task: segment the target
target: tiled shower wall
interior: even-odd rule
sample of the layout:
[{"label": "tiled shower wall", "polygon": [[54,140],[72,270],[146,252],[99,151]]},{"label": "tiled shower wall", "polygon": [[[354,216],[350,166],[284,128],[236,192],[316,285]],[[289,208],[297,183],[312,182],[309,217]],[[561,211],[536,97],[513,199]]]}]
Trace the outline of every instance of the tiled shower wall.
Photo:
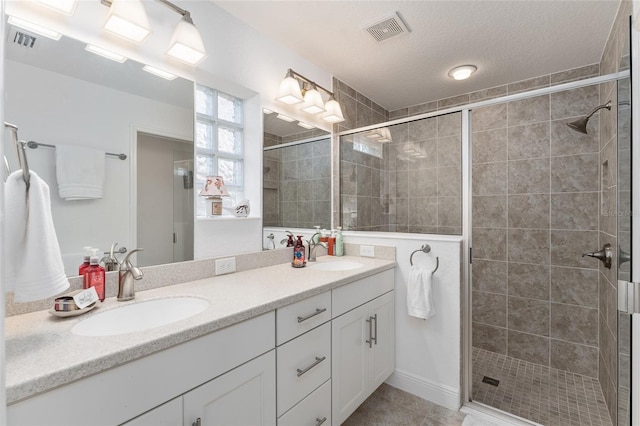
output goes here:
[{"label": "tiled shower wall", "polygon": [[[330,138],[271,150],[264,151],[263,190],[264,226],[281,226],[307,228],[312,228],[317,225],[329,229],[330,225],[331,175]],[[264,147],[272,146],[284,143],[280,137],[264,133]]]},{"label": "tiled shower wall", "polygon": [[[606,269],[600,264],[599,283],[599,363],[598,376],[612,421],[616,424],[619,413],[622,422],[626,422],[626,402],[628,398],[629,380],[629,339],[628,316],[622,314],[618,315],[617,304],[618,238],[622,247],[626,245],[624,240],[630,225],[627,220],[619,222],[622,226],[618,229],[618,214],[628,209],[628,205],[617,206],[617,190],[622,193],[630,189],[630,170],[618,170],[618,154],[624,159],[624,153],[628,151],[630,138],[629,107],[630,96],[629,79],[618,83],[613,82],[600,85],[600,96],[602,103],[612,100],[612,111],[600,110],[601,126],[599,145],[601,172],[600,183],[599,248],[609,242],[614,249],[614,262],[611,269]],[[603,53],[600,67],[602,75],[629,69],[629,17],[632,11],[632,2],[622,1]],[[618,396],[618,371],[620,371],[619,383],[621,394]],[[622,333],[627,332],[619,336],[618,329],[619,325]],[[622,270],[628,268],[628,264],[622,266]]]},{"label": "tiled shower wall", "polygon": [[473,279],[473,346],[551,367],[597,378],[598,357],[598,260],[580,257],[582,252],[595,250],[598,245],[599,136],[597,115],[591,118],[588,136],[567,128],[566,123],[587,113],[600,103],[598,86],[592,86],[477,109],[472,112]]},{"label": "tiled shower wall", "polygon": [[[393,141],[383,143],[367,138],[365,134],[348,135],[341,138],[341,183],[342,223],[345,229],[356,230],[422,233],[461,234],[461,113],[419,120],[388,127]],[[354,150],[354,140],[380,149],[381,158]]]}]

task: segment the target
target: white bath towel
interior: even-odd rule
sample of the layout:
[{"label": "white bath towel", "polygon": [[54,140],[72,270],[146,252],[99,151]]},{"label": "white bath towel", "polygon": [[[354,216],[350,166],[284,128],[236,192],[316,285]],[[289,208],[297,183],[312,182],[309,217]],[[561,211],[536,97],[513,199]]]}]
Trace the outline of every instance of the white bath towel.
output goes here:
[{"label": "white bath towel", "polygon": [[22,170],[11,173],[6,182],[4,194],[5,216],[5,235],[4,242],[6,291],[14,291],[14,301],[25,302],[48,298],[64,291],[70,286],[65,274],[60,250],[52,218],[49,187],[35,172],[31,171],[30,186],[28,193],[28,202],[26,196],[26,186],[23,180]]},{"label": "white bath towel", "polygon": [[414,264],[411,268],[407,289],[407,302],[408,314],[417,318],[428,319],[436,314],[433,302],[432,285],[432,278],[433,272]]},{"label": "white bath towel", "polygon": [[57,144],[56,147],[56,173],[58,185],[58,190],[60,197],[66,200],[98,199],[103,197],[103,191],[105,175],[105,152],[91,148],[78,146]]}]

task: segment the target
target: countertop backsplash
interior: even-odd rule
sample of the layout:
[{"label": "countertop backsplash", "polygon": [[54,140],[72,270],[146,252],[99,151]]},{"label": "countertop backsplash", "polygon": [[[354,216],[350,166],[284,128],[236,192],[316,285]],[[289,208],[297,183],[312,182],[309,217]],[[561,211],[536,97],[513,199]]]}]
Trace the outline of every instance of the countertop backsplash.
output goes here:
[{"label": "countertop backsplash", "polygon": [[[236,257],[236,272],[244,271],[283,263],[290,262],[292,257],[292,248],[279,248],[279,249],[225,256],[214,258],[143,267],[144,277],[135,283],[136,292],[188,282],[215,276],[215,260],[223,258]],[[13,293],[9,291],[6,295],[5,317],[9,317],[47,309],[52,307],[57,296],[28,303],[18,303],[13,301]],[[117,296],[118,280],[118,271],[106,273],[106,298]],[[390,260],[395,260],[395,247],[389,246],[375,246],[375,258]],[[360,256],[360,244],[344,243],[345,255],[354,256]],[[70,287],[65,294],[82,288],[82,276],[69,277]],[[326,255],[326,250],[317,252],[319,256]]]}]

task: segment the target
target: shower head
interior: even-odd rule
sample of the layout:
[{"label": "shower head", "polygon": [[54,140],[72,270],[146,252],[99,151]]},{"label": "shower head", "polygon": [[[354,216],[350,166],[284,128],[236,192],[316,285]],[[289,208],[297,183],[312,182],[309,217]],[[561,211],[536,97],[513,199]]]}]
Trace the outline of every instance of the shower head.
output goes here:
[{"label": "shower head", "polygon": [[605,104],[601,105],[597,107],[586,116],[579,119],[573,122],[567,123],[567,126],[576,131],[584,134],[588,134],[587,129],[588,120],[589,120],[591,116],[601,109],[607,108],[605,109],[611,110],[612,105],[610,100]]}]

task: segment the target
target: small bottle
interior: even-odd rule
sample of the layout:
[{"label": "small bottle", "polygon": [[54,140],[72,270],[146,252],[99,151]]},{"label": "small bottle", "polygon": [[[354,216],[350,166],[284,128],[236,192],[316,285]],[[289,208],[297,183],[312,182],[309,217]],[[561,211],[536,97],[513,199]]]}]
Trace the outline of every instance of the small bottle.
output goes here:
[{"label": "small bottle", "polygon": [[87,289],[91,287],[95,287],[98,297],[101,302],[105,300],[105,269],[98,264],[100,259],[97,254],[98,249],[94,248],[92,250],[92,255],[90,259],[90,266],[85,269],[83,275],[83,289]]},{"label": "small bottle", "polygon": [[83,277],[85,269],[90,266],[90,260],[92,247],[88,246],[84,246],[86,247],[83,247],[84,251],[84,259],[83,263],[79,266],[79,270],[78,275]]},{"label": "small bottle", "polygon": [[344,254],[344,245],[342,231],[342,227],[338,227],[338,229],[336,237],[336,242],[335,255],[338,256],[343,256]]},{"label": "small bottle", "polygon": [[288,235],[287,247],[294,247],[295,245],[293,239],[293,235]]},{"label": "small bottle", "polygon": [[335,249],[336,241],[335,234],[335,230],[333,230],[328,238],[328,255],[333,256],[335,255]]},{"label": "small bottle", "polygon": [[305,252],[306,250],[302,241],[302,236],[297,236],[297,240],[295,245],[293,249],[293,255],[292,266],[295,268],[301,268],[306,266]]},{"label": "small bottle", "polygon": [[329,233],[330,232],[325,229],[322,229],[320,238],[319,239],[320,242],[323,242],[328,243]]},{"label": "small bottle", "polygon": [[320,226],[314,226],[315,230],[314,236],[313,238],[314,244],[318,244],[318,243],[320,240]]}]

